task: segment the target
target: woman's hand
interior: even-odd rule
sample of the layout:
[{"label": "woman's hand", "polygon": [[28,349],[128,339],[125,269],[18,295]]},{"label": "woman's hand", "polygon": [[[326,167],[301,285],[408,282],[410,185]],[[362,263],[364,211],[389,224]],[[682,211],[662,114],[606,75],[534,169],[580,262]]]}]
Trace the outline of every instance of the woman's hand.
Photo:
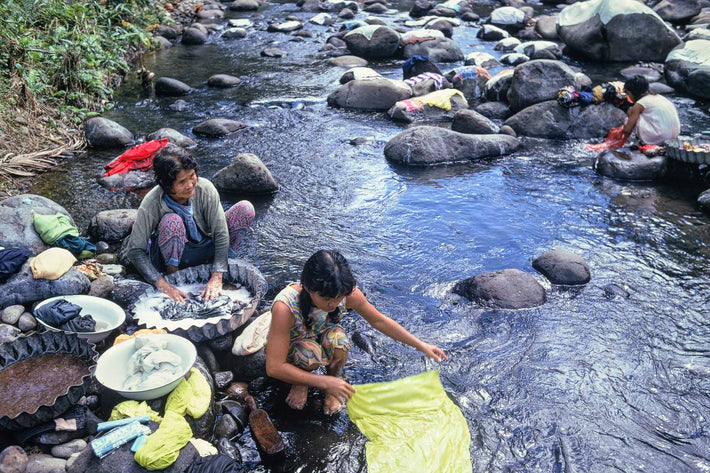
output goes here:
[{"label": "woman's hand", "polygon": [[171,299],[176,301],[184,305],[186,299],[189,299],[189,296],[185,293],[172,285],[164,278],[162,278],[154,284],[159,290],[165,294]]},{"label": "woman's hand", "polygon": [[424,343],[418,350],[423,353],[428,357],[439,363],[444,360],[448,360],[448,357],[443,350],[436,346],[431,344]]},{"label": "woman's hand", "polygon": [[327,375],[322,375],[322,388],[326,390],[327,393],[341,400],[349,400],[356,391],[354,387],[341,378]]},{"label": "woman's hand", "polygon": [[206,302],[221,295],[222,293],[222,289],[223,273],[219,272],[214,272],[210,278],[205,288],[202,292],[201,295]]}]

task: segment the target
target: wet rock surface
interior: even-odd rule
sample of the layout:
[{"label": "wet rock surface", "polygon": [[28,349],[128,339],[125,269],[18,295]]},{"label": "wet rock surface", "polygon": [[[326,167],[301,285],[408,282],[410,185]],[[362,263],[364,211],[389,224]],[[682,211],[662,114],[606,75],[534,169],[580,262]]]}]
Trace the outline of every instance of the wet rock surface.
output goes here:
[{"label": "wet rock surface", "polygon": [[536,307],[546,302],[546,296],[544,288],[529,274],[516,269],[505,269],[505,270],[483,273],[458,282],[454,285],[453,292],[485,306],[496,308],[517,309]]},{"label": "wet rock surface", "polygon": [[533,267],[541,273],[554,284],[569,285],[579,285],[588,283],[591,278],[590,270],[588,264],[580,256],[568,251],[559,249],[555,249],[547,252],[536,258],[532,263]]}]

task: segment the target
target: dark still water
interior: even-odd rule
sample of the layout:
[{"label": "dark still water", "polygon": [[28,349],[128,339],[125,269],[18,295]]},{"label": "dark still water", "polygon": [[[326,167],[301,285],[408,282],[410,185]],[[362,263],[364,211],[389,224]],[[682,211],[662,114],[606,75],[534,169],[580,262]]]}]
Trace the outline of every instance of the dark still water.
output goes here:
[{"label": "dark still water", "polygon": [[[581,150],[580,142],[528,141],[511,156],[464,165],[423,169],[393,167],[383,156],[384,143],[403,129],[381,113],[351,112],[327,108],[324,98],[337,87],[343,70],[332,67],[318,50],[334,29],[306,24],[316,36],[295,43],[289,35],[265,33],[266,21],[293,13],[305,19],[313,17],[288,4],[273,4],[255,21],[246,40],[224,40],[212,35],[211,44],[190,48],[179,46],[144,58],[144,65],[160,76],[174,77],[194,87],[182,112],[168,108],[175,100],[143,95],[132,74],[119,92],[117,107],[106,115],[140,136],[168,126],[196,139],[202,175],[209,177],[243,151],[257,154],[276,177],[281,189],[273,197],[253,199],[259,213],[242,255],[260,267],[270,284],[269,298],[299,275],[303,263],[317,248],[338,248],[350,261],[370,301],[421,338],[444,348],[452,358],[441,366],[442,382],[468,421],[472,437],[471,456],[475,472],[709,472],[710,463],[710,220],[695,208],[698,189],[617,182],[596,175],[590,165],[593,156]],[[289,443],[288,469],[295,471],[365,471],[364,439],[344,415],[325,420],[314,406],[305,416],[288,413],[278,392],[263,400]],[[116,154],[88,153],[66,163],[61,170],[43,176],[33,190],[66,206],[82,229],[97,211],[139,206],[140,196],[110,192],[95,183],[104,165]],[[548,302],[537,309],[486,311],[448,294],[455,280],[507,267],[533,273],[547,289]],[[375,332],[355,314],[344,321],[350,335],[358,331],[371,338],[376,349],[372,357],[354,346],[345,374],[352,383],[397,379],[426,369],[419,354]],[[553,288],[530,266],[533,258],[552,248],[565,248],[582,256],[591,266],[593,280],[583,288]],[[195,138],[191,127],[211,117],[238,119],[251,127],[221,139]],[[707,117],[691,99],[671,97],[679,108],[685,133],[706,128]],[[460,26],[453,36],[465,53],[480,50],[500,54],[474,37],[478,28]],[[207,89],[206,79],[217,72],[241,76],[242,86],[226,90]],[[389,78],[401,78],[401,60],[370,64]],[[259,53],[266,46],[277,46],[289,52],[284,59],[261,58]],[[623,64],[594,70],[594,75],[616,79]],[[245,454],[256,472],[266,470],[255,455]],[[369,140],[357,147],[348,142],[359,136]],[[224,195],[225,206],[243,197]],[[392,25],[397,16],[383,16]]]}]

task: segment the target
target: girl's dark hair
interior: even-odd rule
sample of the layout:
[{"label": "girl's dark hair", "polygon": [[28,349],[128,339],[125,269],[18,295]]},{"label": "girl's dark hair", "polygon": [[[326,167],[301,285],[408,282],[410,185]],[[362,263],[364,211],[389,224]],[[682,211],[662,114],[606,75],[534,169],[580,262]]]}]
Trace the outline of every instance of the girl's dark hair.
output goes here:
[{"label": "girl's dark hair", "polygon": [[199,166],[195,158],[182,148],[178,146],[168,143],[153,160],[153,168],[155,176],[155,180],[166,194],[171,194],[173,185],[180,171],[192,169],[198,174]]},{"label": "girl's dark hair", "polygon": [[649,89],[649,84],[646,78],[640,75],[635,75],[625,83],[624,86],[624,90],[633,94],[634,101],[638,101],[642,97],[648,93]]},{"label": "girl's dark hair", "polygon": [[[356,285],[356,280],[347,261],[339,252],[332,250],[320,250],[311,256],[304,265],[300,281],[303,287],[299,297],[299,308],[305,324],[309,331],[312,324],[310,314],[313,304],[308,291],[316,293],[325,298],[334,298],[351,294]],[[328,319],[333,323],[338,323],[341,317],[340,308],[336,309],[328,314]]]}]

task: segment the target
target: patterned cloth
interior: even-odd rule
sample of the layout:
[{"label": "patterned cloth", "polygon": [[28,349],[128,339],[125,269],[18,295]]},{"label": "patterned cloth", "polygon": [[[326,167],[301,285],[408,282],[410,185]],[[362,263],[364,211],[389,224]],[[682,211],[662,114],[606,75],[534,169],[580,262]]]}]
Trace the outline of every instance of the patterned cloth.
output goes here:
[{"label": "patterned cloth", "polygon": [[[158,226],[158,236],[157,243],[166,265],[179,266],[188,240],[186,228],[182,218],[176,213],[164,214]],[[229,257],[235,257],[237,249],[243,240],[255,216],[253,205],[247,201],[240,201],[234,205],[225,213],[230,240]]]},{"label": "patterned cloth", "polygon": [[441,74],[432,73],[430,72],[426,72],[410,78],[404,81],[410,88],[417,84],[428,80],[432,80],[434,82],[436,91],[443,88],[446,80]]},{"label": "patterned cloth", "polygon": [[[332,358],[334,349],[339,349],[347,351],[350,349],[350,342],[342,327],[328,320],[328,313],[315,307],[311,309],[310,318],[312,322],[310,329],[306,326],[299,307],[299,299],[300,293],[292,283],[282,290],[275,298],[274,302],[282,302],[288,307],[295,319],[294,325],[290,331],[290,346],[288,356],[288,362],[302,369],[311,368],[315,366],[326,366]],[[339,305],[340,310],[345,309],[345,298]]]}]

